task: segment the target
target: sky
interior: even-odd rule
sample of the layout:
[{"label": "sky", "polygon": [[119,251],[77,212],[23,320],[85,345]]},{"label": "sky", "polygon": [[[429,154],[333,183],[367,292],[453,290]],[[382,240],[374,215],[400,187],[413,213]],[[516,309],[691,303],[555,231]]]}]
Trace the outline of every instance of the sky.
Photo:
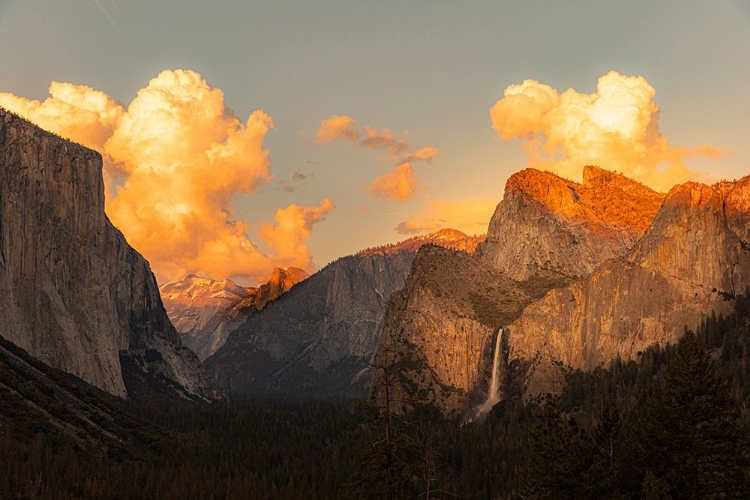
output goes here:
[{"label": "sky", "polygon": [[66,0],[0,0],[0,105],[104,154],[108,216],[152,265],[160,283],[189,272],[220,279],[232,277],[245,285],[263,281],[275,266],[295,265],[312,271],[344,255],[446,226],[472,234],[484,232],[510,174],[532,165],[575,180],[588,162],[624,173],[664,192],[677,182],[733,179],[750,173],[750,1],[588,2],[302,1]]}]

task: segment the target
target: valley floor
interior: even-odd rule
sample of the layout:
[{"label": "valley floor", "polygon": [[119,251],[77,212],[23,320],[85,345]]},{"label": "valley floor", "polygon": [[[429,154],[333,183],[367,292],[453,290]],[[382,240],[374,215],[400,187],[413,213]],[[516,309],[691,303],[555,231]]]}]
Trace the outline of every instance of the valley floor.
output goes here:
[{"label": "valley floor", "polygon": [[[567,389],[559,396],[525,404],[517,397],[499,403],[483,422],[466,425],[441,419],[427,408],[391,421],[390,439],[386,441],[384,420],[371,404],[356,400],[291,402],[260,400],[205,405],[168,403],[137,406],[106,397],[39,363],[30,368],[18,363],[24,354],[4,344],[0,357],[0,498],[57,499],[89,498],[240,499],[433,498],[495,499],[500,498],[709,498],[741,498],[747,494],[748,447],[746,403],[750,400],[750,300],[740,299],[736,313],[727,318],[709,317],[696,334],[687,334],[677,346],[654,347],[641,354],[640,362],[614,362],[610,368],[589,373],[569,372]],[[38,369],[38,376],[20,376],[21,372]]]}]

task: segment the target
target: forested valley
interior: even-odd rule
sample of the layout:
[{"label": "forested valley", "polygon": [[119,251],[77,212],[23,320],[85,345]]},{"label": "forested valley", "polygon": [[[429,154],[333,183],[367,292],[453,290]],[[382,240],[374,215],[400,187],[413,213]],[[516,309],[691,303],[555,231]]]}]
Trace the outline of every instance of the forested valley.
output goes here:
[{"label": "forested valley", "polygon": [[[383,416],[376,403],[360,401],[244,401],[207,405],[175,403],[131,405],[104,396],[37,362],[36,367],[100,410],[97,426],[70,413],[54,394],[14,374],[13,364],[0,356],[0,498],[167,498],[307,499],[312,498],[468,498],[747,498],[750,379],[750,297],[737,297],[735,312],[727,317],[711,316],[674,346],[653,347],[640,354],[638,362],[615,361],[606,370],[567,373],[567,387],[562,394],[524,402],[519,395],[504,399],[482,422],[466,424],[444,420],[429,408],[419,408],[404,417],[392,416],[387,434]],[[87,427],[90,435],[99,436],[93,445],[74,438],[65,425]],[[67,424],[48,425],[50,415]],[[23,395],[33,406],[19,407]]]}]

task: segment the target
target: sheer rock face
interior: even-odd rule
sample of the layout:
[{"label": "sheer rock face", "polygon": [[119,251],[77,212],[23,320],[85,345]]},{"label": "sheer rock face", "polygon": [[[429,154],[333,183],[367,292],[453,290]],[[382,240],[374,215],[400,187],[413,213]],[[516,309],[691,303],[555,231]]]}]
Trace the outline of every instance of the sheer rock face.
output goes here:
[{"label": "sheer rock face", "polygon": [[403,401],[434,404],[447,416],[457,416],[466,409],[473,396],[483,396],[486,392],[493,355],[494,335],[499,325],[510,323],[532,299],[528,292],[518,283],[496,270],[488,267],[470,254],[427,245],[420,249],[413,263],[404,288],[390,296],[382,338],[373,364],[377,367],[373,375],[371,393],[383,404],[386,371],[392,411],[400,412],[410,409]]},{"label": "sheer rock face", "polygon": [[623,255],[641,238],[659,209],[664,196],[624,176],[591,166],[586,166],[581,184],[566,180],[550,173],[527,169],[513,175],[507,182],[504,198],[490,221],[486,240],[478,247],[477,254],[483,261],[517,280],[525,280],[543,270],[552,270],[568,276],[586,277],[603,261]]},{"label": "sheer rock face", "polygon": [[110,393],[123,397],[128,395],[121,365],[121,357],[126,357],[137,370],[166,382],[182,396],[208,400],[220,394],[190,351],[181,346],[177,333],[165,314],[155,280],[146,261],[128,245],[123,236],[109,221],[104,212],[104,192],[101,157],[97,153],[43,131],[15,115],[0,109],[0,297],[0,334],[45,363],[73,374]]},{"label": "sheer rock face", "polygon": [[229,334],[243,323],[248,315],[263,308],[269,302],[275,299],[295,285],[309,276],[303,269],[290,267],[286,269],[275,268],[269,281],[257,288],[239,286],[229,279],[220,281],[189,275],[161,286],[160,291],[168,316],[182,337],[183,342],[198,355],[199,359],[205,360],[224,344]]},{"label": "sheer rock face", "polygon": [[268,305],[261,311],[248,317],[244,324],[229,335],[225,345],[206,361],[205,365],[223,387],[236,396],[269,395],[284,397],[302,397],[314,395],[351,395],[362,396],[367,393],[370,377],[369,364],[379,343],[387,301],[391,294],[402,287],[417,248],[427,243],[436,242],[453,246],[475,246],[476,237],[469,237],[457,231],[451,231],[449,239],[438,237],[442,232],[413,238],[399,244],[365,250],[356,255],[342,258],[330,264]]},{"label": "sheer rock face", "polygon": [[[605,260],[623,255],[638,241],[651,223],[665,196],[622,176],[594,167],[585,167],[583,184],[572,183],[551,173],[528,169],[511,176],[506,186],[505,195],[491,220],[486,238],[474,255],[449,255],[444,252],[423,248],[413,265],[407,285],[389,304],[382,340],[377,360],[380,365],[389,369],[389,388],[408,400],[433,403],[447,415],[457,415],[486,394],[497,330],[509,325],[520,316],[523,309],[552,289],[567,286],[576,278],[588,275]],[[382,375],[373,380],[371,393],[382,396]]]},{"label": "sheer rock face", "polygon": [[727,313],[733,306],[732,296],[747,290],[750,285],[750,246],[747,239],[750,220],[750,176],[733,183],[722,183],[712,186],[690,183],[673,187],[648,232],[627,256],[608,262],[586,279],[563,289],[554,290],[538,302],[529,306],[510,328],[510,358],[556,360],[575,368],[590,370],[619,356],[625,359],[637,359],[638,353],[654,342],[664,343],[677,341],[686,327],[694,328],[704,316],[712,312]]}]

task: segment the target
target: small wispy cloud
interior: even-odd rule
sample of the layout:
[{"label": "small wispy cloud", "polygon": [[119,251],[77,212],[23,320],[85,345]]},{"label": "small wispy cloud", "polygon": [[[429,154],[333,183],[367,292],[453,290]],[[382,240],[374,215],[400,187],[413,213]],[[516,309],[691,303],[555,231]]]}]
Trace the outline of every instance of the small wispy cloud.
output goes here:
[{"label": "small wispy cloud", "polygon": [[290,173],[286,179],[280,179],[279,182],[280,186],[277,190],[288,192],[294,192],[300,187],[300,183],[305,180],[314,176],[314,173],[308,173],[306,174],[298,170]]},{"label": "small wispy cloud", "polygon": [[[348,141],[359,147],[379,151],[385,153],[377,159],[395,161],[396,165],[392,170],[375,178],[367,189],[370,194],[375,197],[403,202],[416,198],[419,184],[413,165],[418,162],[432,163],[435,156],[441,151],[437,148],[430,146],[416,150],[405,140],[398,137],[388,128],[377,129],[367,125],[359,127],[355,119],[345,115],[333,115],[327,119],[321,121],[318,129],[314,136],[314,143],[321,145],[328,144],[336,140],[343,140]],[[401,136],[409,138],[409,131],[403,131]]]}]

